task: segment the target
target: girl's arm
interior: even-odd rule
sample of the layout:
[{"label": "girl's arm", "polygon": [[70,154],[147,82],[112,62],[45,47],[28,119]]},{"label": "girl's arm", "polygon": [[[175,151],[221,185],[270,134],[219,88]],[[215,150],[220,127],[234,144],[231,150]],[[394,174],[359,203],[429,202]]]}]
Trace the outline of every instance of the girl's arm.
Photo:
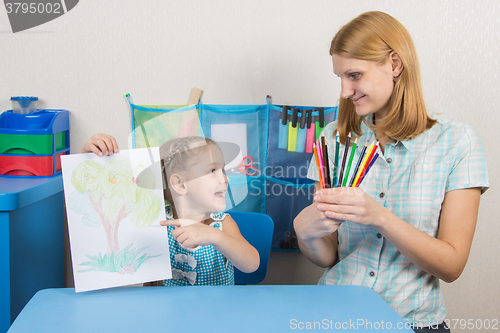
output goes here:
[{"label": "girl's arm", "polygon": [[229,215],[222,221],[223,227],[222,231],[216,228],[207,225],[203,223],[196,223],[181,227],[179,220],[173,220],[161,221],[160,224],[164,226],[175,226],[176,228],[172,233],[175,239],[184,247],[201,246],[212,245],[220,252],[237,268],[243,272],[250,273],[258,269],[260,262],[260,258],[257,250],[245,240],[241,234],[235,221]]},{"label": "girl's arm", "polygon": [[[337,256],[337,247],[338,245],[337,230],[342,222],[326,217],[325,213],[317,209],[318,204],[313,202],[313,204],[307,207],[300,212],[294,220],[294,229],[297,235],[298,243],[302,253],[315,264],[321,267],[330,267],[335,263]],[[315,182],[315,192],[320,189],[320,182]]]},{"label": "girl's arm", "polygon": [[[460,276],[466,264],[470,250],[476,224],[481,192],[479,188],[460,189],[446,192],[442,206],[439,223],[438,236],[435,238],[415,228],[378,203],[358,188],[340,188],[334,189],[322,190],[320,195],[315,197],[315,201],[319,202],[318,209],[324,211],[326,216],[372,226],[376,229],[404,255],[413,263],[425,271],[447,282],[452,282]],[[341,191],[351,191],[348,196]]]},{"label": "girl's arm", "polygon": [[244,273],[250,273],[255,271],[259,268],[260,262],[260,257],[258,251],[242,236],[236,223],[231,216],[227,215],[223,221],[223,230],[213,244],[216,249],[220,252],[236,267]]}]

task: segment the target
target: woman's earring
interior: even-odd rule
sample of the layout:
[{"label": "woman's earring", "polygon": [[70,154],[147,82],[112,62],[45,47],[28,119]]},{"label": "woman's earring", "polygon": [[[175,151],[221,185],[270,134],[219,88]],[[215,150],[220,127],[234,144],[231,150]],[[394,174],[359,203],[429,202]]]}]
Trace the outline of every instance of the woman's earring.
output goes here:
[{"label": "woman's earring", "polygon": [[394,82],[397,82],[399,78],[399,76],[395,76],[393,79]]}]

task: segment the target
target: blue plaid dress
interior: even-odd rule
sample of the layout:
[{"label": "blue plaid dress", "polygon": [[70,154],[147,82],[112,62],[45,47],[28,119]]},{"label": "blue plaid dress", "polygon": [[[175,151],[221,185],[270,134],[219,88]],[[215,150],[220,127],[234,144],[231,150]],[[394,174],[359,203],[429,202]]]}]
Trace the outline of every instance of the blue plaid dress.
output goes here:
[{"label": "blue plaid dress", "polygon": [[[181,246],[175,239],[171,232],[176,228],[168,225],[168,237],[170,257],[173,278],[163,281],[163,286],[178,286],[201,285],[209,286],[214,285],[234,285],[234,269],[232,263],[212,245],[204,246],[199,246],[192,249]],[[221,221],[223,221],[227,214],[220,212],[211,213],[211,217],[214,221],[209,225],[221,230],[223,226]],[[166,206],[166,212],[167,220],[173,220],[170,210],[170,206]]]},{"label": "blue plaid dress", "polygon": [[[369,172],[360,187],[379,203],[408,223],[433,237],[437,237],[441,207],[446,192],[459,189],[478,187],[484,192],[490,185],[482,143],[475,129],[470,126],[438,117],[438,121],[433,127],[415,138],[386,145],[385,154],[381,153]],[[411,262],[404,256],[373,227],[345,221],[338,229],[338,263],[326,269],[324,274],[318,283],[332,285],[364,285],[373,289],[409,323],[419,323],[423,326],[435,325],[442,322],[446,315],[444,300],[439,283],[439,279],[425,272]],[[330,156],[335,156],[335,144],[333,134],[336,129],[336,121],[326,126],[323,131],[326,139]],[[363,123],[361,129],[363,133],[358,140],[358,147],[375,138],[373,131]],[[308,178],[319,181],[314,157],[309,167]],[[357,148],[353,164],[358,160],[361,149]],[[338,149],[341,157],[345,148],[342,144]],[[368,115],[367,121],[372,122],[372,115]],[[329,167],[333,173],[333,162]]]}]

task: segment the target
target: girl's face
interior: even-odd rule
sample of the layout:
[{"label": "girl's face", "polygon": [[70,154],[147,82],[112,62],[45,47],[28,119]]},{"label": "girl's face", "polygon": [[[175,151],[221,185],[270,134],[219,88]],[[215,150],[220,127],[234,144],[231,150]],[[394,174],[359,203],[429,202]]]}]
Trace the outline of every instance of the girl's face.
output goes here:
[{"label": "girl's face", "polygon": [[200,176],[185,182],[190,205],[190,209],[200,214],[207,214],[217,211],[224,211],[226,207],[225,200],[225,196],[228,186],[229,178],[225,175],[224,170],[225,165],[223,155],[219,147],[213,144],[209,144],[200,157],[193,161],[193,165],[189,168],[189,172]]},{"label": "girl's face", "polygon": [[332,56],[334,73],[341,78],[341,97],[351,99],[356,108],[356,113],[360,116],[364,116],[370,114],[377,114],[377,119],[381,119],[386,116],[388,109],[388,103],[394,88],[394,77],[397,76],[393,69],[393,65],[390,58],[385,63],[381,65],[371,61],[343,57],[335,54]]}]

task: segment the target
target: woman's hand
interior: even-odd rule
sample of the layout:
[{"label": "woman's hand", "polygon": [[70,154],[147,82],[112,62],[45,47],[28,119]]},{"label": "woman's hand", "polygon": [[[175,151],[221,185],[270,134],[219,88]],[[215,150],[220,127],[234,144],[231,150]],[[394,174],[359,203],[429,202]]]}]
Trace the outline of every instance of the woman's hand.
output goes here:
[{"label": "woman's hand", "polygon": [[314,200],[317,204],[317,209],[325,214],[326,217],[343,221],[349,221],[360,224],[375,226],[382,224],[386,210],[387,209],[378,203],[361,189],[356,187],[340,187],[338,188],[322,189],[316,193]]},{"label": "woman's hand", "polygon": [[325,213],[317,208],[318,204],[317,203],[313,203],[301,211],[294,220],[294,229],[299,239],[305,242],[318,238],[322,238],[335,232],[339,227],[343,220],[333,219],[326,216]]},{"label": "woman's hand", "polygon": [[115,138],[107,134],[101,133],[92,136],[84,145],[81,149],[80,153],[90,153],[92,152],[99,156],[107,155],[111,156],[114,153],[118,153],[119,149]]},{"label": "woman's hand", "polygon": [[[320,267],[330,267],[335,263],[337,256],[338,239],[337,230],[344,221],[340,219],[332,219],[325,215],[325,212],[318,209],[318,203],[314,202],[312,204],[301,211],[294,220],[294,227],[297,237],[299,246],[302,252],[307,258]],[[320,186],[319,182],[315,182],[315,189],[319,189]]]},{"label": "woman's hand", "polygon": [[177,219],[172,220],[162,221],[161,220],[160,225],[165,226],[173,226],[177,228],[171,232],[172,234],[177,241],[183,246],[185,247],[204,246],[213,244],[221,231],[216,228],[212,227],[200,222],[181,226],[181,221]]}]

